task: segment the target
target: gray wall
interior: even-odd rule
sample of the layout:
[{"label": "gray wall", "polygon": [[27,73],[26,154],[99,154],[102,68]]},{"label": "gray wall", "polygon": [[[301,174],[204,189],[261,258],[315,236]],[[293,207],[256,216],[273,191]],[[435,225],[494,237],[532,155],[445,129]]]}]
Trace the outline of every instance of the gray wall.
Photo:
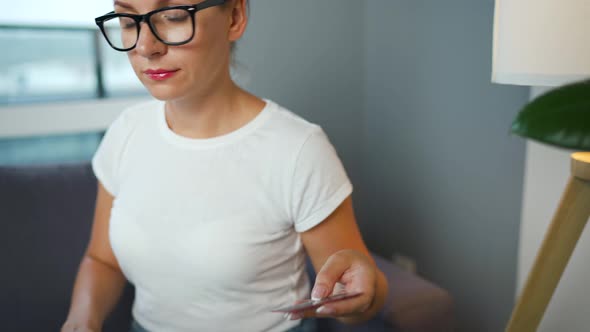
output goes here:
[{"label": "gray wall", "polygon": [[493,1],[452,0],[448,1],[406,0],[371,0],[366,2],[365,69],[365,118],[362,174],[359,215],[363,218],[362,229],[368,242],[379,252],[388,255],[399,252],[416,258],[419,272],[450,290],[456,298],[460,331],[502,331],[514,303],[517,248],[520,219],[525,149],[524,140],[509,134],[509,126],[517,111],[528,99],[528,89],[490,84],[493,13]]}]

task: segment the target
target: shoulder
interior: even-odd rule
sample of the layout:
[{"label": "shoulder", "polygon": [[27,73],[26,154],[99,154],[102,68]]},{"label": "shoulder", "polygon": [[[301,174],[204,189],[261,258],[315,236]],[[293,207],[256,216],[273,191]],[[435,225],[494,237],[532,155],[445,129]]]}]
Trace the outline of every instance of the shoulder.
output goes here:
[{"label": "shoulder", "polygon": [[270,120],[271,127],[282,140],[286,140],[293,144],[292,146],[303,145],[311,136],[324,133],[323,132],[322,128],[317,124],[311,122],[305,119],[301,116],[286,108],[270,100],[266,100],[272,114],[271,122]]},{"label": "shoulder", "polygon": [[107,131],[116,132],[120,135],[128,135],[136,129],[144,124],[148,123],[149,119],[154,119],[157,115],[157,111],[163,107],[161,101],[155,100],[146,101],[131,105],[123,109],[116,117],[109,127]]},{"label": "shoulder", "polygon": [[132,126],[142,122],[143,121],[154,116],[158,110],[161,110],[163,106],[163,102],[156,100],[148,100],[127,107],[123,109],[115,121],[124,122],[127,126],[131,125]]}]

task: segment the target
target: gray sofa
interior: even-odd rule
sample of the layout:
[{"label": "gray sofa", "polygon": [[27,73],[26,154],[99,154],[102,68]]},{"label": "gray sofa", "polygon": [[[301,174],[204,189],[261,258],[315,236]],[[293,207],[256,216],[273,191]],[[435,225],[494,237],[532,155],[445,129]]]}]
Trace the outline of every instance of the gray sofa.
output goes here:
[{"label": "gray sofa", "polygon": [[[66,316],[73,284],[77,269],[88,240],[93,214],[96,191],[96,180],[88,163],[78,164],[19,167],[0,167],[0,242],[3,248],[0,278],[0,325],[3,331],[37,332],[44,331],[58,331]],[[389,279],[390,289],[386,306],[378,316],[369,322],[354,326],[343,325],[334,320],[319,320],[320,331],[451,331],[453,326],[453,302],[448,292],[422,278],[406,272],[376,255],[375,260]],[[128,331],[133,293],[133,285],[128,285],[120,302],[105,324],[104,331]]]}]

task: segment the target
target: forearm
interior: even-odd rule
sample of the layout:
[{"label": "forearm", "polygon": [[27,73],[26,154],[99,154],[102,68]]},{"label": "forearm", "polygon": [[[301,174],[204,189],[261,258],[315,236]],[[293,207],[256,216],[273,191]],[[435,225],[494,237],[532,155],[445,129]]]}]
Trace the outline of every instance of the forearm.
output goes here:
[{"label": "forearm", "polygon": [[85,256],[82,260],[75,283],[72,298],[70,309],[67,319],[68,324],[77,324],[86,326],[98,331],[102,328],[102,324],[108,315],[113,309],[121,296],[126,280],[121,271],[89,256]]},{"label": "forearm", "polygon": [[375,296],[373,301],[368,309],[361,314],[353,316],[343,317],[339,318],[340,321],[347,324],[354,324],[362,322],[372,318],[374,316],[381,310],[385,302],[387,296],[388,290],[388,285],[387,280],[384,274],[379,270],[377,270],[376,289]]}]

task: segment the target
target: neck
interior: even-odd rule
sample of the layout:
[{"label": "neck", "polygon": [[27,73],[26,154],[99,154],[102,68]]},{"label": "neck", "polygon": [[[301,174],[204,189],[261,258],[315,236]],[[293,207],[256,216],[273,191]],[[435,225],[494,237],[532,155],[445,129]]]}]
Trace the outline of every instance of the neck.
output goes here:
[{"label": "neck", "polygon": [[183,136],[194,138],[210,138],[228,133],[240,127],[240,124],[245,116],[244,101],[247,97],[247,93],[237,86],[231,79],[228,73],[215,81],[207,85],[208,88],[197,92],[194,94],[180,99],[170,100],[166,102],[166,116],[169,127],[175,132]]}]

